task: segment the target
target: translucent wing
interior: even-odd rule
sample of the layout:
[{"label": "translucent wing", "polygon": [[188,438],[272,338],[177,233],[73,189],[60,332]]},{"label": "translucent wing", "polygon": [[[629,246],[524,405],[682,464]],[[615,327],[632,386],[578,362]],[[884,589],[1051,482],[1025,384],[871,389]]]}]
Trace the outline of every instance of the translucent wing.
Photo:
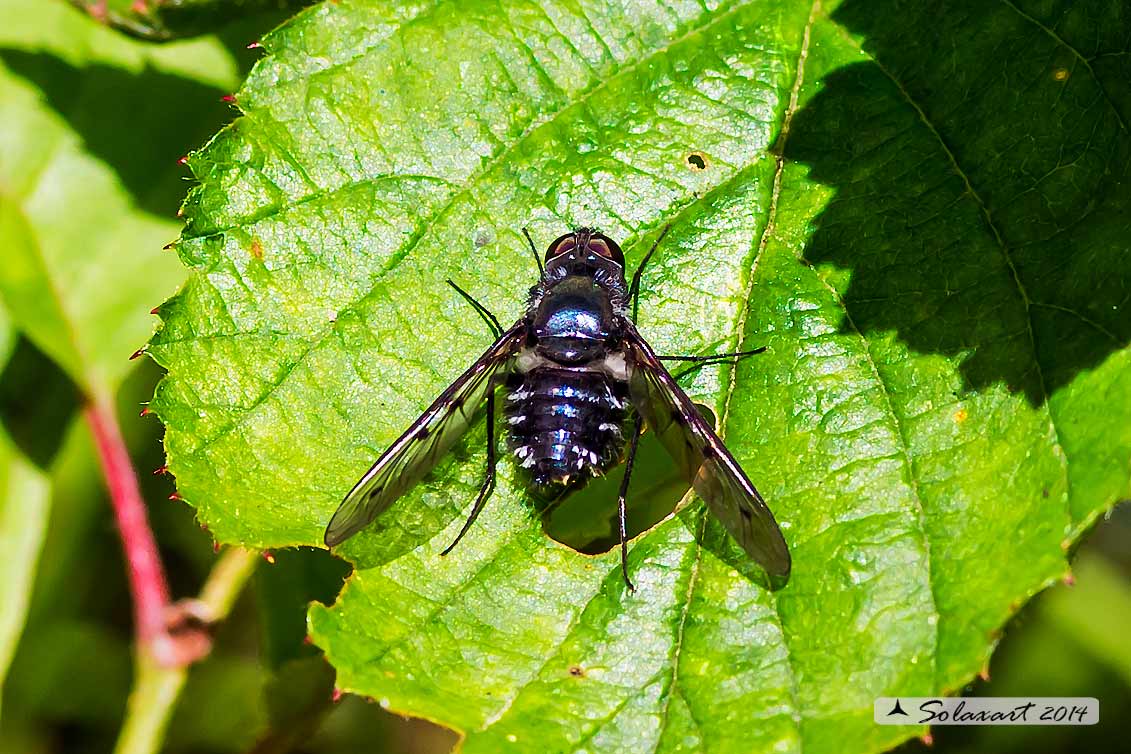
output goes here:
[{"label": "translucent wing", "polygon": [[458,438],[466,432],[479,406],[510,370],[516,353],[525,333],[524,325],[520,322],[503,334],[471,367],[458,377],[408,429],[391,445],[345,497],[326,528],[323,541],[330,547],[337,545],[368,525],[403,494],[421,480]]},{"label": "translucent wing", "polygon": [[721,440],[632,325],[626,323],[628,330],[626,341],[626,359],[629,366],[630,397],[634,406],[658,437],[686,479],[745,552],[759,564],[776,582],[783,583],[790,574],[791,558],[787,546],[771,511]]}]

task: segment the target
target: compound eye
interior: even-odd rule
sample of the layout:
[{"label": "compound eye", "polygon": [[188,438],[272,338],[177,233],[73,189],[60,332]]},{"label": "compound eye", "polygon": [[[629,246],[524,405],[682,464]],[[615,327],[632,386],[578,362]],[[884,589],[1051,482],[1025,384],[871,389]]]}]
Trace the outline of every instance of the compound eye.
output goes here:
[{"label": "compound eye", "polygon": [[560,255],[568,252],[572,250],[576,247],[576,237],[574,233],[570,233],[562,236],[555,240],[549,247],[546,253],[546,262]]},{"label": "compound eye", "polygon": [[624,263],[623,253],[617,244],[605,236],[601,235],[596,235],[590,238],[588,249],[592,252],[602,257],[612,260],[623,267]]}]

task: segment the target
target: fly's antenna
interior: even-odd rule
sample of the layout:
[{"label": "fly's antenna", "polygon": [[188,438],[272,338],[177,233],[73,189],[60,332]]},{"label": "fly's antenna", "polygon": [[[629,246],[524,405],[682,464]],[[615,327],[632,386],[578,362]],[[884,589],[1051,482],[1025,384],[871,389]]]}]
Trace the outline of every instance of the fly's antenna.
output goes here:
[{"label": "fly's antenna", "polygon": [[649,250],[636,269],[633,275],[629,292],[629,297],[632,302],[633,321],[636,321],[638,313],[638,301],[640,284],[643,272],[646,266],[659,244],[671,228],[671,224],[667,223],[663,228]]},{"label": "fly's antenna", "polygon": [[540,276],[544,276],[545,272],[541,258],[528,230],[524,225],[522,232],[528,241],[530,249],[535,260],[537,266],[539,270]]}]

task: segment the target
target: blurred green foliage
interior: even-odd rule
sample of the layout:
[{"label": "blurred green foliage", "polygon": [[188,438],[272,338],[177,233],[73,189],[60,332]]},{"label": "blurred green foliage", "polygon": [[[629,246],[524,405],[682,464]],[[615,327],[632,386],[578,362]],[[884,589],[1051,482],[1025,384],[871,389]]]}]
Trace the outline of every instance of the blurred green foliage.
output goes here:
[{"label": "blurred green foliage", "polygon": [[[203,144],[236,115],[221,96],[237,91],[258,55],[245,49],[283,17],[278,14],[241,16],[249,9],[283,4],[263,3],[180,3],[193,13],[161,15],[156,4],[119,25],[142,37],[164,39],[228,21],[214,36],[157,46],[118,36],[100,17],[68,6],[63,0],[0,0],[0,262],[10,271],[30,259],[48,263],[5,283],[10,313],[0,315],[0,679],[11,655],[0,704],[0,753],[111,751],[124,711],[132,676],[130,605],[122,561],[94,451],[76,410],[89,391],[113,392],[176,596],[196,594],[215,558],[212,539],[184,503],[163,500],[174,490],[169,478],[147,473],[165,463],[159,423],[137,417],[161,374],[150,362],[125,360],[153,328],[146,311],[161,302],[182,278],[172,255],[159,249],[177,235],[174,215],[187,187],[178,158]],[[193,669],[165,741],[168,752],[447,752],[455,742],[454,734],[424,722],[402,721],[360,697],[332,703],[334,672],[316,648],[306,643],[308,601],[332,602],[349,568],[331,556],[306,547],[274,552],[274,565],[263,565],[231,617],[220,628],[214,653]],[[1005,629],[1005,640],[989,666],[991,681],[976,681],[967,690],[981,695],[1098,695],[1102,724],[1091,729],[935,729],[933,752],[1121,751],[1131,717],[1131,654],[1121,636],[1131,618],[1131,520],[1123,508],[1101,523],[1078,555],[1075,587],[1056,586],[1022,610]],[[833,268],[854,266],[852,285],[868,286],[882,275],[861,260],[864,251],[833,243],[837,234],[866,241],[866,228],[854,226],[853,190],[865,201],[877,183],[857,180],[877,167],[866,147],[839,163],[821,156],[850,144],[862,117],[882,120],[886,115],[852,107],[885,85],[874,72],[845,64],[859,49],[835,26],[817,30],[812,64],[829,88],[804,91],[798,136],[789,155],[800,164],[838,166],[831,174],[786,173],[785,181],[796,181],[791,197],[813,192],[815,207],[826,199],[821,184],[839,187],[841,200],[804,256],[825,270],[864,327],[881,330],[894,324],[886,310],[870,309],[871,291],[848,288]],[[1082,530],[1097,502],[1120,494],[1119,480],[1089,473],[1090,496],[1074,496],[1073,515]],[[896,45],[856,3],[837,23],[877,45]],[[1057,3],[1020,4],[1016,12],[1067,20],[1053,31],[1071,41],[1080,21]],[[1123,53],[1102,50],[1086,60],[1102,79],[1118,81]],[[952,356],[961,345],[927,329],[904,332],[916,347],[930,346]],[[798,244],[810,219],[801,205],[773,243]],[[1073,412],[1103,384],[1099,375],[1051,410]],[[965,376],[975,386],[1000,375],[1001,364],[967,364]],[[477,273],[488,290],[512,272],[502,261]],[[1125,457],[1096,451],[1082,462],[1103,472]],[[1006,581],[1017,563],[978,564],[978,569],[1002,571],[993,583]],[[1074,367],[1093,367],[1100,356],[1088,351],[1070,354]],[[1131,97],[1124,86],[1111,99],[1125,119]],[[1080,61],[1066,60],[1049,72],[1082,73]],[[347,44],[365,28],[345,28],[332,42]],[[1076,376],[1070,369],[1049,377],[1055,390]],[[679,312],[656,311],[676,333]],[[292,50],[280,59],[300,69],[305,58]],[[130,15],[133,4],[116,1],[105,7]],[[1104,239],[1085,235],[1079,244],[1098,249]],[[1108,275],[1108,285],[1127,282],[1117,267]],[[1094,302],[1109,302],[1111,290],[1095,291]],[[934,16],[906,16],[924,28]],[[1106,448],[1123,449],[1114,430]],[[1020,374],[1020,393],[1036,389]],[[889,217],[907,209],[899,204],[886,207]],[[1072,173],[1067,162],[1052,179]],[[1110,421],[1127,407],[1112,406]],[[1070,187],[1047,196],[1072,196]],[[494,291],[501,302],[514,291]]]}]

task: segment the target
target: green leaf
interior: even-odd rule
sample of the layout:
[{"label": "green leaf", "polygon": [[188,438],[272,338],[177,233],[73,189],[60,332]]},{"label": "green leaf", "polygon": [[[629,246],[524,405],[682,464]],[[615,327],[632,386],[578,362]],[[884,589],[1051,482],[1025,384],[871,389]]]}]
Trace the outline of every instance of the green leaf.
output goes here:
[{"label": "green leaf", "polygon": [[203,138],[223,117],[222,94],[235,84],[238,73],[231,55],[215,39],[157,49],[122,38],[59,2],[29,5],[13,0],[1,0],[0,11],[6,21],[0,33],[0,236],[4,239],[4,264],[0,269],[0,293],[18,327],[87,391],[112,391],[131,367],[128,357],[153,331],[149,309],[173,291],[185,275],[173,255],[161,249],[178,231],[173,216],[184,170],[175,163],[193,142],[180,139]]},{"label": "green leaf", "polygon": [[[0,687],[2,687],[28,612],[36,566],[45,536],[50,502],[48,481],[42,473],[20,453],[4,432],[0,429],[0,552],[4,553],[4,568],[0,570]],[[0,368],[7,361],[12,337],[6,312],[0,308]]]},{"label": "green leaf", "polygon": [[222,24],[256,13],[302,8],[315,0],[70,0],[71,4],[87,13],[97,21],[136,37],[150,41],[166,41],[213,31]]},{"label": "green leaf", "polygon": [[767,352],[734,368],[705,369],[687,383],[778,515],[795,558],[791,584],[772,594],[697,502],[633,540],[629,565],[639,590],[626,595],[615,551],[587,558],[543,535],[506,460],[493,498],[469,536],[443,559],[483,476],[483,431],[477,428],[427,480],[341,550],[357,567],[335,606],[311,608],[311,630],[347,689],[462,731],[464,750],[879,751],[910,734],[872,724],[872,698],[958,689],[987,661],[1003,625],[1024,600],[1066,572],[1065,547],[1128,490],[1131,452],[1131,342],[1127,107],[1115,58],[1126,53],[1125,21],[1096,2],[1059,10],[967,1],[941,16],[931,4],[764,2],[659,5],[342,2],[313,7],[263,41],[268,52],[237,96],[244,116],[189,160],[201,184],[189,196],[179,254],[193,275],[167,305],[150,353],[170,371],[154,396],[179,489],[221,541],[263,546],[315,545],[344,492],[430,401],[488,345],[489,333],[443,281],[452,277],[508,323],[518,318],[535,271],[518,228],[545,243],[572,225],[593,224],[623,242],[632,269],[665,223],[674,225],[647,272],[640,329],[661,353],[716,353],[767,345]]}]

